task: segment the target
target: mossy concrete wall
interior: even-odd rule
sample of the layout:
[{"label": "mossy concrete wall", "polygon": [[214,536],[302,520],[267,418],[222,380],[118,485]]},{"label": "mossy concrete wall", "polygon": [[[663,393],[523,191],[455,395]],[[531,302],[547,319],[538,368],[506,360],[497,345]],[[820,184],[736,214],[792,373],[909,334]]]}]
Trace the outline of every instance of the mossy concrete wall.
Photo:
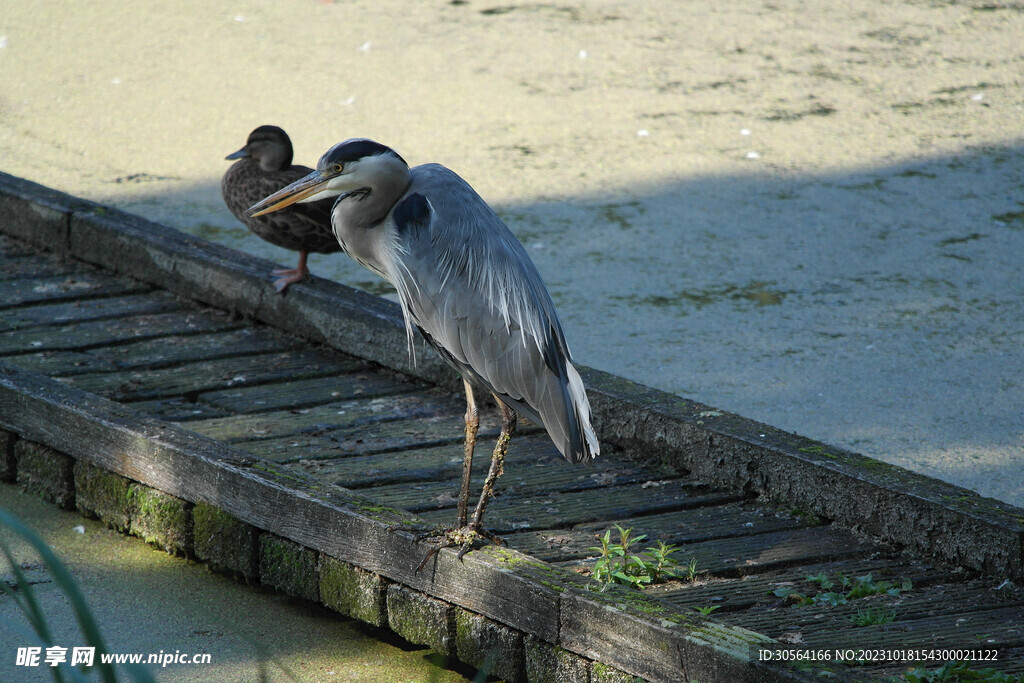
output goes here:
[{"label": "mossy concrete wall", "polygon": [[[116,530],[138,536],[149,543],[172,554],[195,557],[193,542],[192,504],[83,461],[74,461],[72,468],[75,499],[75,506],[84,515],[101,520]],[[32,442],[20,441],[25,445]]]},{"label": "mossy concrete wall", "polygon": [[38,495],[47,501],[55,504],[64,509],[75,509],[74,459],[41,444],[20,440],[13,445],[16,472],[15,479],[26,491]]},{"label": "mossy concrete wall", "polygon": [[217,507],[204,503],[199,503],[193,507],[194,543],[196,557],[216,570],[235,575],[246,580],[256,579],[259,575],[259,561],[258,546],[260,531],[255,527],[240,521]]},{"label": "mossy concrete wall", "polygon": [[348,617],[379,627],[386,627],[388,623],[386,597],[388,583],[383,577],[321,553],[318,568],[320,597],[325,606]]}]

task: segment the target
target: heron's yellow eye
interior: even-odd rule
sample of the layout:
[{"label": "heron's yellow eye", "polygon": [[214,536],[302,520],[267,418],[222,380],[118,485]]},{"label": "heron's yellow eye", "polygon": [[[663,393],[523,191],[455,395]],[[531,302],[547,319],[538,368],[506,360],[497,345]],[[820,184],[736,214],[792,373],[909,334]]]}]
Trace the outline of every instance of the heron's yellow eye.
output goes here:
[{"label": "heron's yellow eye", "polygon": [[335,173],[341,173],[344,169],[344,165],[341,163],[336,163],[333,165],[333,169]]}]

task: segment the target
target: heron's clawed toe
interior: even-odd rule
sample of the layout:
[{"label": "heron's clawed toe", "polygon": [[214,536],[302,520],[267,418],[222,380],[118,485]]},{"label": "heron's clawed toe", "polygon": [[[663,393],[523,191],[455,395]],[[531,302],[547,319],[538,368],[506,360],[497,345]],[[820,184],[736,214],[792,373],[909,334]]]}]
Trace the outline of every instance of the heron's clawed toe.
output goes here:
[{"label": "heron's clawed toe", "polygon": [[416,570],[421,570],[434,555],[444,548],[460,548],[457,557],[461,562],[464,555],[471,550],[478,541],[488,541],[496,545],[505,545],[504,541],[499,537],[479,527],[470,524],[460,528],[450,528],[443,531],[439,534],[432,535],[419,540],[428,540],[434,544]]}]

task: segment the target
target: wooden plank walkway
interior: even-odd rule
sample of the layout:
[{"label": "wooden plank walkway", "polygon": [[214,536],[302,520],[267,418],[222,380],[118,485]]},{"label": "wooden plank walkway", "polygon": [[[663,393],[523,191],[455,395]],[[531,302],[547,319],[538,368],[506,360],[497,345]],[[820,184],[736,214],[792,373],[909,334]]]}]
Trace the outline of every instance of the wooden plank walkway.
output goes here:
[{"label": "wooden plank walkway", "polygon": [[[229,312],[174,296],[166,290],[77,262],[42,253],[20,241],[0,235],[0,363],[44,374],[71,388],[116,401],[148,417],[172,423],[323,484],[352,489],[387,506],[413,512],[426,524],[449,524],[454,517],[460,474],[463,402],[459,394]],[[514,442],[487,524],[514,548],[541,561],[585,575],[593,562],[597,536],[615,523],[682,548],[680,557],[697,562],[693,579],[658,586],[646,592],[673,613],[690,614],[712,609],[715,622],[739,626],[803,650],[996,649],[1000,659],[971,665],[1024,674],[1024,593],[1005,580],[1007,575],[966,570],[941,559],[898,553],[817,516],[764,500],[748,490],[726,488],[660,463],[661,458],[610,444],[593,467],[569,466],[537,428],[527,428]],[[798,604],[778,594],[789,589],[811,597],[825,591],[808,577],[862,577],[870,574],[874,581],[911,582],[912,588],[894,594],[852,599],[843,605]],[[834,660],[763,669],[762,677],[813,676],[822,671],[855,681],[898,674],[910,666],[905,662],[837,664]],[[853,620],[868,608],[893,617],[888,623],[855,628]],[[482,442],[498,432],[494,412],[485,409],[481,427]],[[612,647],[628,635],[610,633],[592,647]],[[474,486],[481,485],[488,458],[477,458]]]}]

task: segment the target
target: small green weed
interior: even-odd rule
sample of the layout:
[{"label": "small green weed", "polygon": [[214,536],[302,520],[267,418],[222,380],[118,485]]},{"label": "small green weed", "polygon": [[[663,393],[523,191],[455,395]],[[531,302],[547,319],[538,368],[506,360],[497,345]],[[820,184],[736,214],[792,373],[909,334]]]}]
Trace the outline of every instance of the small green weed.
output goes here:
[{"label": "small green weed", "polygon": [[633,547],[647,539],[646,535],[633,535],[632,529],[626,529],[617,524],[614,527],[619,536],[617,544],[612,541],[612,529],[607,530],[599,539],[601,545],[589,548],[600,553],[592,571],[593,579],[605,584],[622,584],[641,589],[648,585],[662,582],[676,578],[685,577],[691,581],[698,575],[696,560],[692,559],[688,565],[681,565],[672,555],[678,551],[678,547],[660,541],[653,547],[648,547],[642,552],[637,553]]},{"label": "small green weed", "polygon": [[721,605],[714,605],[712,606],[698,607],[694,607],[695,610],[705,616],[709,616],[713,612],[721,607]]},{"label": "small green weed", "polygon": [[782,598],[793,605],[825,604],[836,606],[847,604],[849,601],[875,595],[885,594],[894,596],[912,588],[912,582],[908,579],[904,579],[899,583],[888,581],[875,581],[870,574],[852,579],[842,575],[838,578],[838,586],[824,573],[806,576],[806,581],[817,584],[822,590],[811,597],[787,586],[776,589],[773,594]]},{"label": "small green weed", "polygon": [[888,610],[884,608],[870,608],[866,609],[858,609],[857,613],[849,618],[855,627],[864,627],[889,623],[894,622],[896,615],[895,610]]}]

